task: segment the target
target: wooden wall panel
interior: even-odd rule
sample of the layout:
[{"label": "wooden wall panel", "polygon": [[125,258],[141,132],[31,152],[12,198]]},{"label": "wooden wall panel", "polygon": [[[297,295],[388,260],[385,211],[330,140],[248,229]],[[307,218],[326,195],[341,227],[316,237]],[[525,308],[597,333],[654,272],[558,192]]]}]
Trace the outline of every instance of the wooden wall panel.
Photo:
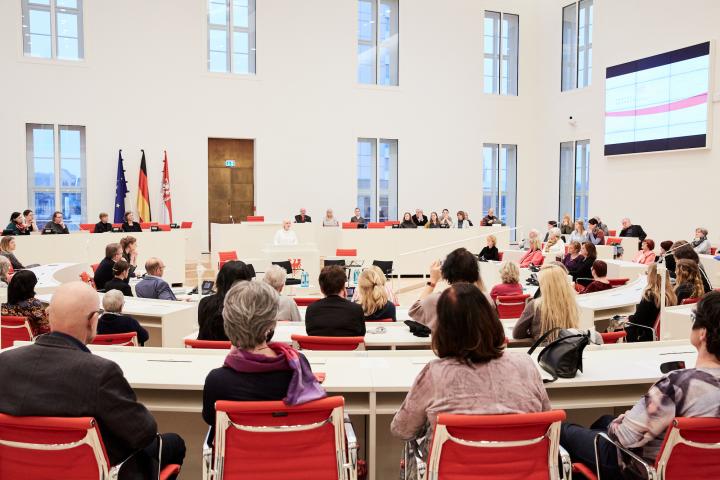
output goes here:
[{"label": "wooden wall panel", "polygon": [[[249,215],[253,215],[254,201],[254,141],[241,139],[220,139],[208,138],[208,197],[209,223],[230,223],[230,215],[237,222],[243,220]],[[235,167],[225,167],[225,161],[231,159],[235,161]]]}]

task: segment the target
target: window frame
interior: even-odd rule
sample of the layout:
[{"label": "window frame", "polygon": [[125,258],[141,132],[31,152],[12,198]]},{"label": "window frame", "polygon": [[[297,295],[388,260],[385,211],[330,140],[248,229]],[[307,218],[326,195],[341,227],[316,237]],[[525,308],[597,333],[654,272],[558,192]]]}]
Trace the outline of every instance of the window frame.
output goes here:
[{"label": "window frame", "polygon": [[[520,46],[520,23],[519,14],[510,13],[493,10],[485,10],[483,18],[483,93],[489,95],[494,95],[511,97],[515,97],[519,96],[519,68]],[[507,47],[508,54],[504,54],[504,48],[510,43],[510,36],[504,39],[503,35],[504,31],[503,27],[506,16],[517,17],[517,23],[516,28],[517,34],[514,42],[516,45],[516,50],[514,55],[510,55],[510,51]],[[498,27],[497,36],[493,35],[493,52],[489,55],[485,50],[485,39],[487,36],[485,30],[485,22],[488,18],[488,14],[498,15],[497,22]],[[514,80],[511,84],[515,87],[513,92],[509,92],[510,80],[510,75],[507,76],[508,81],[503,83],[503,62],[507,60],[509,73],[513,70],[509,67],[511,58],[514,58]],[[492,91],[486,91],[486,87],[485,83],[489,77],[485,71],[485,60],[491,59],[493,63],[493,72],[492,79],[493,86]]]},{"label": "window frame", "polygon": [[[225,25],[211,23],[211,15],[210,6],[211,0],[205,0],[206,10],[206,40],[207,42],[205,71],[214,75],[234,75],[253,78],[257,75],[257,0],[247,0],[248,4],[248,27],[239,27],[234,25],[233,0],[222,0],[225,5],[226,21]],[[211,71],[211,31],[221,31],[225,33],[225,53],[226,69],[222,71]],[[234,33],[248,33],[248,72],[235,72],[234,53],[235,44],[234,37]]]},{"label": "window frame", "polygon": [[[357,0],[356,15],[357,13],[356,52],[356,82],[362,86],[398,87],[400,78],[400,16],[399,12],[400,0]],[[392,44],[392,35],[389,39],[381,40],[381,21],[381,8],[383,3],[394,2],[394,8],[396,12],[395,18],[397,25],[393,24],[396,28],[397,45],[396,46],[396,60],[395,65],[390,65],[390,71],[395,71],[395,78],[390,74],[390,83],[381,83],[381,51],[383,44]],[[372,82],[363,82],[360,77],[360,67],[361,69],[359,46],[371,47],[374,56],[373,69],[374,70]],[[361,38],[360,31],[360,7],[361,2],[371,3],[372,13],[372,40]]]},{"label": "window frame", "polygon": [[[21,24],[22,46],[22,57],[29,59],[43,61],[55,61],[75,63],[85,61],[84,18],[83,0],[76,0],[78,7],[57,6],[57,0],[48,0],[48,5],[41,4],[32,2],[32,0],[21,0]],[[31,55],[31,49],[28,38],[31,35],[30,12],[34,10],[48,12],[50,22],[50,57]],[[78,54],[77,58],[63,57],[58,57],[59,44],[60,38],[58,24],[59,18],[58,13],[70,13],[76,16],[78,33],[77,42],[77,46]]]},{"label": "window frame", "polygon": [[[495,143],[485,142],[483,145],[483,153],[482,176],[483,180],[482,193],[482,213],[485,214],[488,208],[493,208],[498,216],[508,227],[512,228],[516,226],[517,222],[517,203],[518,193],[517,189],[518,167],[518,145],[507,143]],[[489,198],[486,194],[485,187],[485,152],[488,148],[492,149],[492,168],[488,170],[492,173],[491,200],[490,205],[486,208],[484,199]],[[513,161],[514,163],[514,175],[512,183],[515,187],[511,190],[508,185],[510,177],[508,173],[511,169],[509,167],[510,160],[508,155],[510,148],[514,153]],[[512,203],[507,201],[503,204],[503,195],[514,198]],[[510,230],[510,239],[515,241],[516,235],[516,230]],[[514,206],[511,217],[507,213],[507,205]],[[501,159],[504,153],[505,159],[505,169],[501,169]],[[506,213],[503,218],[503,207],[506,207]],[[503,180],[505,183],[505,189],[503,190],[502,186]],[[512,217],[512,222],[507,220]]]},{"label": "window frame", "polygon": [[[558,204],[558,218],[562,218],[566,214],[570,214],[573,220],[580,218],[586,220],[589,214],[590,166],[591,160],[590,151],[591,139],[580,139],[560,142],[558,179],[559,177]],[[572,207],[568,213],[567,208],[563,208],[563,159],[564,147],[572,145],[572,165],[569,171],[572,176],[569,183],[572,187],[571,203]],[[579,160],[582,160],[586,179],[584,191],[578,192],[577,176]],[[577,207],[578,201],[584,199],[585,211],[579,213]],[[583,155],[581,159],[581,152]]]},{"label": "window frame", "polygon": [[[566,5],[561,10],[561,70],[560,81],[561,92],[565,92],[590,87],[592,83],[592,49],[593,45],[592,36],[592,20],[594,9],[594,0],[576,0]],[[572,40],[572,47],[570,51],[570,55],[573,59],[574,64],[571,73],[572,77],[570,81],[570,86],[566,88],[565,83],[565,70],[570,68],[565,66],[565,10],[571,7],[575,7],[573,29],[570,33]],[[586,15],[588,20],[585,26],[586,33],[584,37],[586,42],[581,53],[580,44],[580,21],[582,13]],[[580,85],[580,62],[581,54],[584,56],[585,64],[583,79],[584,83]],[[584,6],[583,11],[580,8]]]},{"label": "window frame", "polygon": [[[356,175],[355,186],[356,190],[355,194],[356,206],[361,209],[361,215],[366,215],[358,200],[360,195],[358,171],[360,158],[359,149],[361,142],[366,142],[372,145],[372,149],[370,185],[370,213],[365,217],[367,221],[375,222],[397,220],[399,215],[399,140],[382,137],[357,137],[356,142],[356,163],[355,168]],[[381,147],[383,143],[390,145],[391,151],[394,145],[394,159],[391,152],[391,164],[389,168],[388,188],[384,191],[381,187],[381,172],[380,165]],[[380,216],[381,196],[388,196],[388,210],[383,220]]]}]

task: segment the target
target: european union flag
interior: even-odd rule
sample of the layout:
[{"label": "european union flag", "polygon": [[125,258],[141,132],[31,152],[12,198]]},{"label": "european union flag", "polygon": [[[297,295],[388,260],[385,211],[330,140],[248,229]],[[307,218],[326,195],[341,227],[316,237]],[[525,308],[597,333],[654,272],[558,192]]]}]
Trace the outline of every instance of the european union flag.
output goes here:
[{"label": "european union flag", "polygon": [[122,150],[119,150],[116,186],[116,193],[114,215],[114,223],[120,223],[124,222],[125,210],[125,198],[128,192],[126,179],[125,178],[125,172],[123,164],[123,159],[121,154]]}]

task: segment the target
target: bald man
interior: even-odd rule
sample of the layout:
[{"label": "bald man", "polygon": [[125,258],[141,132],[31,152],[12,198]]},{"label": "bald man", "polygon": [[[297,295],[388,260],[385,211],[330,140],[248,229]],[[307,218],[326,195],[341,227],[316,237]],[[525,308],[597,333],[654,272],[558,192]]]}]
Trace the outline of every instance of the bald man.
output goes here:
[{"label": "bald man", "polygon": [[145,264],[146,274],[140,282],[135,287],[135,293],[138,298],[146,298],[166,300],[177,300],[177,299],[170,286],[162,277],[165,270],[165,265],[163,261],[155,257],[150,257]]},{"label": "bald man", "polygon": [[[39,336],[34,344],[0,352],[0,385],[4,386],[0,395],[0,412],[16,416],[94,417],[97,421],[111,465],[116,465],[138,450],[139,454],[122,467],[120,478],[151,478],[157,468],[158,447],[156,422],[148,410],[140,404],[118,365],[111,361],[92,354],[86,345],[94,340],[100,311],[98,295],[90,286],[81,282],[72,282],[61,285],[54,294],[48,310],[51,333]],[[171,463],[182,463],[185,453],[184,441],[176,434],[164,434],[163,439],[162,460],[164,465]]]}]

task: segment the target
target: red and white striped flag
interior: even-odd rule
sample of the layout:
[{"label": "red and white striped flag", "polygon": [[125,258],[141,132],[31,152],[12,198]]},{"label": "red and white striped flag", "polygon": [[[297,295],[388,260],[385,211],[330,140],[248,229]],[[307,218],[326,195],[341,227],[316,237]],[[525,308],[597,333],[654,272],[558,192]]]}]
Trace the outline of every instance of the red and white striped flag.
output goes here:
[{"label": "red and white striped flag", "polygon": [[173,219],[170,188],[169,171],[167,154],[164,150],[163,170],[161,190],[161,196],[162,200],[161,207],[161,219],[163,224],[168,224],[173,223]]}]

